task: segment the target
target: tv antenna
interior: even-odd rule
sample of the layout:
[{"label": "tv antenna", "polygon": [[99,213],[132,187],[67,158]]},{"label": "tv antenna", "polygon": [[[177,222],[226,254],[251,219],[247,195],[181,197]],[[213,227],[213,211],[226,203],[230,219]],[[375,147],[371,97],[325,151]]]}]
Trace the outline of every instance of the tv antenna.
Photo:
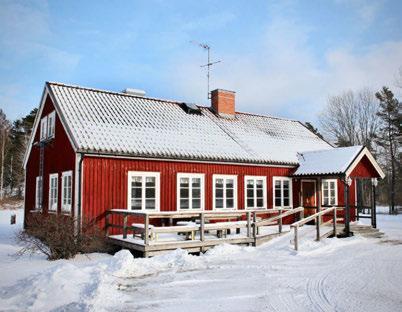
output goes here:
[{"label": "tv antenna", "polygon": [[210,51],[211,47],[208,44],[204,43],[200,43],[193,41],[191,41],[189,42],[197,45],[207,51],[207,64],[202,65],[199,67],[207,67],[207,99],[210,99],[210,70],[212,65],[216,64],[221,62],[221,60],[217,61],[211,61],[210,58]]}]

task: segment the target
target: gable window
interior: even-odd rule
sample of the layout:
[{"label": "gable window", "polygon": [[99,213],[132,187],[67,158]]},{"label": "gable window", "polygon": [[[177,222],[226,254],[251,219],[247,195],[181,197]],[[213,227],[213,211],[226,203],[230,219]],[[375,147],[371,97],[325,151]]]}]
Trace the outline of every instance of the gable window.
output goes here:
[{"label": "gable window", "polygon": [[178,209],[191,210],[197,210],[204,209],[204,174],[197,174],[177,173],[177,197]]},{"label": "gable window", "polygon": [[47,118],[48,118],[47,125],[47,138],[54,138],[55,134],[55,111],[53,111],[53,112],[49,114]]},{"label": "gable window", "polygon": [[247,209],[259,209],[267,207],[266,192],[266,177],[256,176],[245,176],[245,201]]},{"label": "gable window", "polygon": [[237,209],[237,176],[233,175],[213,175],[213,209]]},{"label": "gable window", "polygon": [[47,116],[41,119],[40,135],[40,139],[41,141],[46,140],[47,136]]},{"label": "gable window", "polygon": [[51,211],[55,212],[57,211],[58,197],[58,174],[56,173],[54,174],[50,174],[49,177],[49,205],[48,210]]},{"label": "gable window", "polygon": [[287,208],[292,207],[292,182],[291,178],[285,177],[274,177],[273,180],[273,199],[274,207],[283,207]]},{"label": "gable window", "polygon": [[322,204],[325,206],[336,205],[338,204],[337,193],[337,180],[335,179],[324,179],[326,180],[322,180]]},{"label": "gable window", "polygon": [[128,172],[128,208],[131,210],[144,210],[157,211],[159,210],[160,178],[160,172]]},{"label": "gable window", "polygon": [[36,179],[35,199],[35,209],[42,209],[42,195],[43,197],[42,187],[43,183],[41,182],[43,181],[41,176],[37,176]]},{"label": "gable window", "polygon": [[72,171],[67,171],[62,173],[62,180],[61,191],[62,189],[61,198],[61,208],[63,212],[71,213],[72,201]]}]

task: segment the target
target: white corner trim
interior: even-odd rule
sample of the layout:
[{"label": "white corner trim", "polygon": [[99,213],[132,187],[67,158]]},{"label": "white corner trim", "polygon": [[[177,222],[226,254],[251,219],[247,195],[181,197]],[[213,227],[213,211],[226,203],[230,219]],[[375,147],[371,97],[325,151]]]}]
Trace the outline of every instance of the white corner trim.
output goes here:
[{"label": "white corner trim", "polygon": [[350,175],[354,169],[364,156],[368,156],[367,157],[381,178],[382,180],[385,176],[385,174],[382,170],[379,165],[370,152],[365,146],[362,151],[360,153],[355,159],[349,167],[349,168],[346,172],[346,177],[350,176]]}]

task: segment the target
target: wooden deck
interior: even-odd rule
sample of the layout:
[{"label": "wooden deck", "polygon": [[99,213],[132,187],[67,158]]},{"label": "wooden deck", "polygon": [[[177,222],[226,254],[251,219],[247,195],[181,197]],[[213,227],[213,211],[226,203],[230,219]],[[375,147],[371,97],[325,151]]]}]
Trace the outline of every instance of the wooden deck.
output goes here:
[{"label": "wooden deck", "polygon": [[[225,243],[230,244],[257,246],[273,238],[288,232],[290,227],[282,224],[283,218],[292,215],[297,215],[303,218],[304,208],[300,207],[292,209],[247,210],[222,212],[210,211],[177,213],[179,212],[139,212],[120,209],[114,209],[107,212],[106,219],[106,229],[108,243],[139,252],[145,257],[152,256],[179,248],[192,252],[203,252],[214,246]],[[129,224],[129,217],[139,217],[143,219],[143,228]],[[150,226],[151,221],[169,220],[169,226]],[[192,221],[187,225],[174,225],[176,219]],[[112,215],[121,217],[120,223],[111,223]],[[120,229],[121,234],[108,234],[112,228]],[[191,232],[193,235],[184,235]]]}]

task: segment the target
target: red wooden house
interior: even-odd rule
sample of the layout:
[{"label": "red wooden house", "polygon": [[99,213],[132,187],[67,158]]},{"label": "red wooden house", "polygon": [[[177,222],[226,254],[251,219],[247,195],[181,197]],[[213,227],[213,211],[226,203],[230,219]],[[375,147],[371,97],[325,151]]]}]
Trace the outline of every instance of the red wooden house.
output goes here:
[{"label": "red wooden house", "polygon": [[[384,174],[368,150],[363,147],[335,148],[311,132],[300,121],[238,112],[235,108],[235,92],[217,89],[211,92],[211,107],[203,107],[192,104],[146,97],[142,94],[128,91],[120,93],[54,83],[46,83],[25,160],[26,180],[25,215],[38,212],[70,215],[79,218],[96,219],[103,225],[105,211],[116,208],[140,211],[175,211],[180,212],[210,210],[223,211],[250,209],[270,209],[274,207],[310,207],[335,205],[344,206],[344,185],[350,186],[349,204],[353,206],[357,203],[356,179],[382,178]],[[352,208],[351,219],[355,215]]]}]

